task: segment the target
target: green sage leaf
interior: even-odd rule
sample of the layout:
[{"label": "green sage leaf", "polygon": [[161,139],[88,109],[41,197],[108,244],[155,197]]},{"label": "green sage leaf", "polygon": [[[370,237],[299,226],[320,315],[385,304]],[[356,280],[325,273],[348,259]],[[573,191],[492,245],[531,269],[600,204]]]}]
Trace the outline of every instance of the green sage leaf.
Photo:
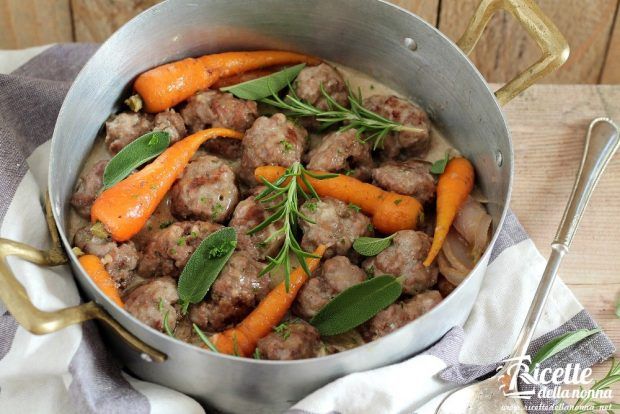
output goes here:
[{"label": "green sage leaf", "polygon": [[164,151],[170,145],[170,138],[169,133],[162,131],[155,131],[146,134],[138,138],[119,151],[109,162],[104,170],[103,179],[104,190],[121,181],[125,178],[135,169],[156,157]]},{"label": "green sage leaf", "polygon": [[599,332],[602,332],[600,328],[590,330],[586,329],[581,329],[574,331],[568,332],[553,339],[546,343],[534,356],[530,364],[530,372],[534,369],[536,365],[540,363],[565,349],[581,341],[586,338]]},{"label": "green sage leaf", "polygon": [[449,162],[449,153],[447,150],[444,157],[445,158],[435,161],[432,165],[429,171],[433,174],[441,174],[444,172],[448,162]]},{"label": "green sage leaf", "polygon": [[266,76],[244,82],[238,84],[220,88],[221,91],[228,92],[239,98],[249,100],[258,100],[274,95],[293,82],[299,73],[306,65],[302,63],[282,70]]},{"label": "green sage leaf", "polygon": [[355,240],[353,244],[353,247],[355,251],[364,256],[369,256],[367,257],[375,256],[390,246],[395,235],[395,233],[385,238],[360,237]]},{"label": "green sage leaf", "polygon": [[360,325],[373,317],[380,311],[395,302],[402,293],[402,286],[393,276],[382,275],[353,286],[343,291],[327,304],[309,322],[316,327],[322,335],[330,336],[346,332]]},{"label": "green sage leaf", "polygon": [[235,230],[230,227],[226,227],[211,234],[203,240],[188,261],[180,275],[178,283],[178,294],[183,307],[185,313],[190,303],[194,304],[202,301],[208,291],[235,250],[237,239]]}]

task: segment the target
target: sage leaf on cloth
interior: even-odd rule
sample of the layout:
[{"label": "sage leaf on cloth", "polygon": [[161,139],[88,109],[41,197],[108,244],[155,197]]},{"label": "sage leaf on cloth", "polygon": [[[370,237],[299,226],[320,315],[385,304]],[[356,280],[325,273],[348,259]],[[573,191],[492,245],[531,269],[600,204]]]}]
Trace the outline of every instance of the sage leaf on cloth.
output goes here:
[{"label": "sage leaf on cloth", "polygon": [[396,301],[402,293],[402,286],[393,276],[382,275],[353,286],[343,291],[327,304],[311,319],[310,323],[316,327],[322,335],[330,336],[346,332],[360,325],[373,317],[380,311]]},{"label": "sage leaf on cloth", "polygon": [[581,329],[574,331],[568,332],[553,339],[548,342],[543,346],[540,349],[534,356],[530,364],[530,372],[540,363],[567,348],[596,333],[601,332],[601,328],[591,329],[592,330],[585,329]]},{"label": "sage leaf on cloth", "polygon": [[226,227],[211,234],[203,240],[188,261],[180,275],[178,283],[178,294],[183,307],[185,313],[190,303],[197,303],[203,300],[203,299],[234,251],[237,243],[237,238],[235,230],[230,227]]},{"label": "sage leaf on cloth", "polygon": [[164,151],[170,145],[170,138],[169,133],[162,131],[154,131],[141,136],[123,148],[111,159],[104,170],[103,179],[104,190],[121,181],[125,178],[135,169],[156,157]]},{"label": "sage leaf on cloth", "polygon": [[353,244],[354,250],[360,254],[368,257],[375,256],[390,246],[395,235],[395,233],[385,238],[360,237],[355,240]]},{"label": "sage leaf on cloth", "polygon": [[274,95],[291,83],[306,65],[303,63],[282,70],[266,76],[244,82],[238,84],[220,88],[221,91],[228,92],[239,98],[249,100],[259,100]]}]

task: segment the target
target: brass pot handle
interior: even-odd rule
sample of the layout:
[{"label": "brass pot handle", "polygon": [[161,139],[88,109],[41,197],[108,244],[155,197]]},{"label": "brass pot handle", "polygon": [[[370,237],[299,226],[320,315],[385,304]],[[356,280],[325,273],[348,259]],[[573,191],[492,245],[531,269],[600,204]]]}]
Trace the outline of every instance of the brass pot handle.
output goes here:
[{"label": "brass pot handle", "polygon": [[503,106],[541,78],[559,68],[568,58],[570,50],[567,41],[557,28],[533,0],[482,0],[474,14],[461,38],[457,41],[457,45],[467,54],[473,50],[491,17],[499,10],[507,10],[518,21],[537,43],[543,53],[540,59],[495,92],[498,102]]},{"label": "brass pot handle", "polygon": [[55,332],[68,326],[94,319],[99,320],[107,325],[129,345],[141,354],[143,358],[161,363],[167,358],[165,354],[153,348],[134,336],[109,315],[104,309],[94,302],[90,302],[52,312],[43,311],[35,307],[30,300],[24,287],[15,277],[9,267],[7,261],[7,256],[16,256],[36,264],[44,266],[54,266],[66,264],[68,260],[63,250],[55,223],[51,212],[49,196],[46,196],[45,204],[46,212],[46,218],[52,241],[52,247],[46,251],[42,251],[25,244],[5,239],[0,237],[0,299],[19,324],[31,333],[39,335]]}]

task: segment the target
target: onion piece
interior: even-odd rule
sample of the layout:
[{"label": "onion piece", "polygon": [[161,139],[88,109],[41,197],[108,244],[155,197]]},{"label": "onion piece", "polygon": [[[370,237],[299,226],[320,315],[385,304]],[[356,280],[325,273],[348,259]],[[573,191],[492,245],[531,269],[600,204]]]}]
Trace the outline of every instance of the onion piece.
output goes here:
[{"label": "onion piece", "polygon": [[440,273],[451,283],[456,286],[460,284],[465,278],[469,273],[468,271],[461,271],[456,269],[450,265],[443,252],[444,251],[440,251],[437,257],[437,261],[439,268]]},{"label": "onion piece", "polygon": [[442,252],[452,267],[462,272],[468,272],[474,267],[475,263],[473,259],[472,250],[469,244],[456,232],[454,228],[451,228],[442,247]]},{"label": "onion piece", "polygon": [[492,219],[483,206],[471,197],[469,197],[458,212],[454,221],[453,226],[458,232],[472,247],[473,259],[477,260],[487,246],[490,238],[490,231]]}]

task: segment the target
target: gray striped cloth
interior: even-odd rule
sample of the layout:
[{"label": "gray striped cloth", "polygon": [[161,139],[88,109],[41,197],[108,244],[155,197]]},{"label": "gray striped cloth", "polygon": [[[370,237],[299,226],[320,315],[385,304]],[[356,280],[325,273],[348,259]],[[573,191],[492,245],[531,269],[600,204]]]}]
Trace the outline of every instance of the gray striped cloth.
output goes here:
[{"label": "gray striped cloth", "polygon": [[[342,378],[324,387],[301,401],[291,409],[290,413],[433,412],[447,391],[493,373],[502,358],[509,354],[544,266],[544,261],[514,215],[509,215],[494,249],[486,278],[477,303],[464,327],[456,327],[428,351],[399,364]],[[104,346],[95,325],[91,323],[67,328],[51,335],[35,336],[22,329],[0,303],[0,413],[201,413],[205,411],[195,401],[173,390],[139,380],[128,375]],[[0,236],[42,247],[48,243],[41,204],[33,200],[41,200],[46,188],[49,144],[57,115],[68,88],[79,70],[96,49],[96,44],[56,45],[32,52],[35,56],[8,74],[10,54],[0,54],[0,92]],[[68,267],[42,269],[15,259],[11,265],[37,306],[47,311],[79,303],[80,297]],[[552,337],[579,328],[595,328],[596,324],[561,281],[554,285],[552,295],[530,350],[531,355]],[[593,336],[547,360],[542,366],[561,367],[578,361],[584,368],[606,359],[615,351],[614,346],[604,332]],[[533,406],[545,401],[534,398],[527,403]]]}]

